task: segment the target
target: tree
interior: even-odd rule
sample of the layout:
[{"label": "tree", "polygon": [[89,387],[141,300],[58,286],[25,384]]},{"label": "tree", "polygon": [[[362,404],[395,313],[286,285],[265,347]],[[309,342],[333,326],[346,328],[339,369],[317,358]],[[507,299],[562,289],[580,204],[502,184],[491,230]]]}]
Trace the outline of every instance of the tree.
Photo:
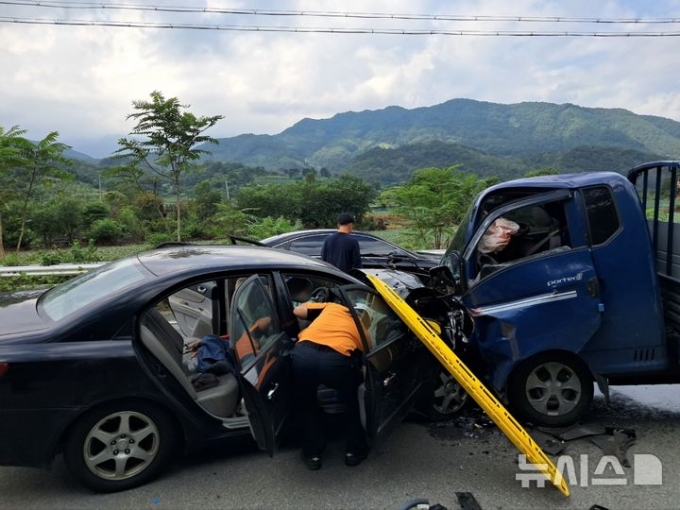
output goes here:
[{"label": "tree", "polygon": [[15,252],[19,253],[25,231],[29,203],[37,187],[41,185],[50,186],[49,178],[55,178],[68,179],[73,177],[64,169],[72,163],[68,158],[64,157],[63,152],[70,147],[57,141],[59,134],[54,131],[47,135],[41,141],[34,143],[24,138],[18,137],[14,138],[14,145],[19,151],[18,158],[15,162],[14,170],[18,183],[22,201],[20,231]]},{"label": "tree", "polygon": [[494,179],[479,179],[476,175],[463,173],[456,166],[445,168],[428,168],[415,171],[410,181],[402,186],[391,188],[382,193],[380,200],[393,206],[398,213],[403,214],[420,239],[432,234],[434,241],[434,248],[443,248],[448,240],[444,239],[445,233],[458,225],[470,204],[476,195],[491,184]]},{"label": "tree", "polygon": [[15,126],[6,131],[0,125],[0,259],[4,259],[5,255],[4,246],[4,239],[2,217],[2,210],[7,202],[12,196],[13,185],[10,181],[9,174],[12,169],[20,160],[20,153],[17,144],[18,140],[27,132]]},{"label": "tree", "polygon": [[202,134],[224,117],[220,115],[208,117],[197,117],[189,111],[181,111],[189,106],[182,105],[177,98],[166,99],[160,92],[154,90],[151,94],[151,101],[133,101],[133,107],[137,112],[128,115],[125,119],[133,119],[138,122],[130,134],[133,138],[121,138],[118,143],[120,147],[115,153],[117,157],[127,160],[125,165],[118,169],[119,173],[127,173],[138,180],[140,176],[139,171],[143,168],[156,174],[169,183],[174,192],[176,203],[176,226],[177,240],[181,242],[181,205],[183,178],[195,168],[195,163],[204,154],[209,154],[209,151],[196,148],[199,144],[207,143],[218,144],[217,139]]},{"label": "tree", "polygon": [[305,228],[326,227],[335,227],[338,214],[345,212],[352,212],[360,222],[378,193],[372,185],[355,176],[343,176],[337,179],[318,181],[314,179],[307,179],[286,185],[270,185],[242,188],[237,195],[237,203],[240,210],[261,218],[284,218],[293,223],[300,219]]},{"label": "tree", "polygon": [[211,186],[209,181],[204,181],[194,187],[194,194],[193,205],[197,220],[202,222],[207,220],[217,212],[217,204],[222,203],[222,194]]}]

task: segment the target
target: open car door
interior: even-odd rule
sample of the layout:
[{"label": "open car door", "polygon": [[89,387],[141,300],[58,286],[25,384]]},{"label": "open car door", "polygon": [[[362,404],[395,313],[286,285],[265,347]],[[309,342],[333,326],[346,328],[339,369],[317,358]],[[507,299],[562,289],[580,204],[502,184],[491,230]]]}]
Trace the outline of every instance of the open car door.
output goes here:
[{"label": "open car door", "polygon": [[435,366],[434,361],[422,344],[409,330],[403,322],[378,293],[364,286],[344,286],[339,289],[345,306],[349,308],[358,324],[364,345],[364,368],[365,380],[359,391],[360,406],[362,411],[362,420],[370,443],[374,444],[385,438],[393,427],[401,421],[410,411],[423,385],[429,380],[427,374],[431,368]]},{"label": "open car door", "polygon": [[288,363],[284,355],[292,347],[292,341],[283,330],[272,299],[271,288],[271,280],[264,276],[252,275],[235,292],[232,302],[229,325],[230,344],[239,368],[238,380],[247,411],[252,433],[260,448],[273,455],[280,433],[288,415],[290,407],[291,376]]}]

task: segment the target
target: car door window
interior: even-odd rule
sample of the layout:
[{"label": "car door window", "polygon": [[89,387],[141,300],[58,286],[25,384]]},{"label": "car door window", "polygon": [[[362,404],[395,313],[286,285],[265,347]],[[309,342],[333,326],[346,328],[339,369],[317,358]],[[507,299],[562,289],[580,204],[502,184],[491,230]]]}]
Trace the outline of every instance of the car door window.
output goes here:
[{"label": "car door window", "polygon": [[215,281],[208,281],[187,287],[176,292],[168,297],[169,306],[174,316],[177,326],[186,337],[200,337],[214,333],[217,329],[214,321],[219,313],[218,308],[217,285]]},{"label": "car door window", "polygon": [[353,288],[344,290],[344,295],[349,302],[362,327],[365,343],[366,353],[370,354],[388,344],[393,343],[409,331],[396,314],[385,302],[381,296],[369,290]]},{"label": "car door window", "polygon": [[250,365],[261,352],[266,350],[270,343],[281,333],[272,299],[271,288],[271,283],[268,277],[261,276],[249,279],[238,289],[235,295],[235,307],[230,326],[230,334],[237,359],[244,368]]},{"label": "car door window", "polygon": [[302,253],[311,256],[320,257],[323,244],[328,235],[313,235],[296,239],[290,242],[289,247],[290,250]]},{"label": "car door window", "polygon": [[407,253],[382,240],[359,234],[352,234],[355,236],[359,243],[362,256],[386,256],[396,253],[402,255]]}]

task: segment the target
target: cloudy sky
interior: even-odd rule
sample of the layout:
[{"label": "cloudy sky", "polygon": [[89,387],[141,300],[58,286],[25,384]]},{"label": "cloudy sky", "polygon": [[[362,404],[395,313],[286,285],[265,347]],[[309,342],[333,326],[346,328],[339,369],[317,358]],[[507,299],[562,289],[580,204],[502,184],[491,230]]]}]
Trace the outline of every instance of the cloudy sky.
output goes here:
[{"label": "cloudy sky", "polygon": [[147,100],[153,90],[178,99],[195,114],[225,116],[208,134],[217,138],[247,133],[276,134],[303,118],[327,118],[344,111],[376,110],[392,105],[410,108],[435,105],[456,97],[507,104],[529,101],[575,104],[586,107],[621,108],[680,121],[680,3],[672,0],[514,0],[441,0],[437,1],[373,0],[333,2],[324,0],[113,0],[43,1],[19,0],[0,3],[0,126],[25,128],[30,139],[40,139],[53,130],[60,132],[60,140],[93,157],[103,157],[115,150],[117,137],[126,136],[135,124],[127,118],[134,100]]}]

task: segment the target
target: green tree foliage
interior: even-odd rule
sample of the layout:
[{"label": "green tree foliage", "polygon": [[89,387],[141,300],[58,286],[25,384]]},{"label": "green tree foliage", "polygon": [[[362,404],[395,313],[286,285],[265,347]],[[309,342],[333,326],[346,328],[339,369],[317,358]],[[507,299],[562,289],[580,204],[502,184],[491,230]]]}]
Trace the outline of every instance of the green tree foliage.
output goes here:
[{"label": "green tree foliage", "polygon": [[473,199],[480,191],[494,183],[494,179],[480,179],[475,175],[462,173],[456,165],[448,168],[428,168],[415,171],[410,181],[402,186],[394,187],[384,191],[379,198],[379,202],[393,206],[395,211],[405,217],[409,226],[421,240],[432,235],[436,249],[445,247],[450,240],[446,237],[451,235],[459,223]]},{"label": "green tree foliage", "polygon": [[176,97],[166,99],[161,92],[155,91],[151,93],[151,101],[133,101],[134,112],[125,117],[137,122],[130,135],[135,138],[120,138],[119,142],[120,148],[114,153],[126,162],[115,171],[119,174],[128,174],[131,179],[138,183],[146,170],[154,173],[170,185],[175,197],[176,221],[176,239],[181,241],[181,218],[182,188],[186,174],[196,170],[196,164],[202,155],[210,152],[195,146],[207,143],[216,144],[217,140],[203,133],[215,125],[223,116],[198,117],[188,111],[183,111],[189,105],[182,105]]},{"label": "green tree foliage", "polygon": [[248,237],[258,240],[262,239],[283,233],[294,231],[302,229],[302,226],[300,222],[292,222],[284,217],[274,218],[268,217],[257,221],[252,221],[248,226],[246,233]]},{"label": "green tree foliage", "polygon": [[51,179],[69,179],[73,177],[64,169],[70,165],[70,160],[64,157],[63,152],[70,147],[57,141],[59,134],[54,130],[38,142],[34,143],[24,138],[18,137],[14,139],[14,145],[19,151],[19,159],[15,162],[13,171],[17,185],[17,190],[21,197],[22,202],[21,211],[21,221],[19,237],[17,243],[16,250],[17,254],[20,250],[25,231],[29,205],[38,187],[42,186],[49,187],[52,183]]},{"label": "green tree foliage", "polygon": [[109,218],[96,220],[89,230],[88,236],[95,244],[116,244],[120,239],[123,233],[123,228],[119,223]]},{"label": "green tree foliage", "polygon": [[3,213],[6,214],[8,202],[13,198],[14,190],[14,186],[11,179],[11,171],[20,160],[20,152],[16,142],[27,132],[25,130],[21,130],[18,126],[14,126],[7,131],[0,125],[0,259],[4,259],[5,255],[4,246]]},{"label": "green tree foliage", "polygon": [[299,219],[305,228],[332,227],[336,226],[337,216],[342,212],[353,212],[360,221],[377,195],[375,188],[370,184],[357,177],[351,176],[343,176],[338,179],[319,181],[315,179],[307,179],[286,185],[276,185],[256,186],[242,189],[237,196],[237,203],[240,210],[260,218],[284,218],[293,223]]},{"label": "green tree foliage", "polygon": [[32,232],[42,240],[43,247],[49,248],[58,243],[65,243],[72,244],[76,239],[76,234],[83,223],[83,206],[77,199],[57,195],[39,207],[34,208],[30,218]]},{"label": "green tree foliage", "polygon": [[197,175],[189,175],[187,179],[187,184],[191,185],[195,185],[207,179],[215,189],[224,192],[224,200],[229,200],[235,196],[241,188],[248,186],[253,185],[256,179],[261,178],[269,174],[263,167],[251,167],[238,163],[215,161],[207,161],[205,164],[205,172],[199,179]]},{"label": "green tree foliage", "polygon": [[95,221],[106,219],[110,217],[111,210],[104,202],[93,202],[85,204],[83,211],[83,226],[86,228],[90,228]]},{"label": "green tree foliage", "polygon": [[194,196],[191,204],[191,208],[197,220],[202,222],[207,220],[216,213],[218,204],[222,202],[222,193],[214,189],[208,181],[204,181],[194,187],[193,194]]},{"label": "green tree foliage", "polygon": [[557,170],[552,168],[543,168],[545,169],[541,169],[530,171],[525,173],[523,177],[531,177],[547,175],[555,175],[561,173]]},{"label": "green tree foliage", "polygon": [[221,203],[217,205],[218,210],[211,220],[213,231],[219,237],[223,237],[230,234],[234,235],[247,236],[247,231],[249,223],[249,216],[245,213],[237,209],[234,205],[227,203]]}]

